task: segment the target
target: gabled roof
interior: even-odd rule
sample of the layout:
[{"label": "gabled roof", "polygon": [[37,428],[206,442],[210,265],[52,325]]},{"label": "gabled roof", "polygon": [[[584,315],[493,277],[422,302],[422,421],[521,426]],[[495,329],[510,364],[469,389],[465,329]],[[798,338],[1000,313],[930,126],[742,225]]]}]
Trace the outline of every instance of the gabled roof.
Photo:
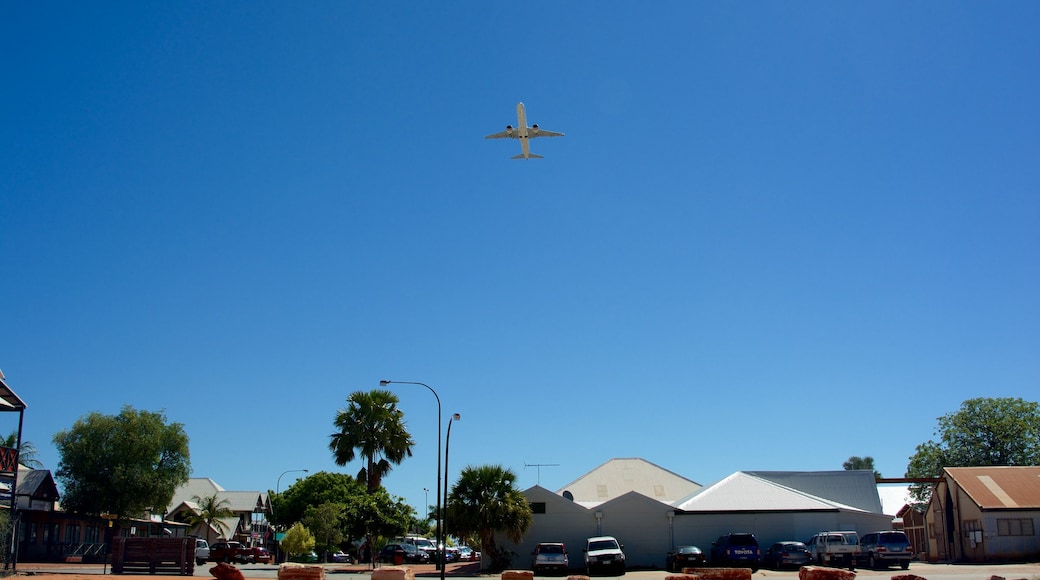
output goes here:
[{"label": "gabled roof", "polygon": [[211,479],[207,478],[190,478],[188,482],[175,490],[172,500],[168,507],[171,512],[183,504],[187,504],[197,511],[195,497],[203,498],[216,495],[219,500],[226,500],[228,508],[237,513],[258,511],[267,511],[269,507],[269,500],[266,492],[252,491],[226,491]]},{"label": "gabled roof", "polygon": [[813,495],[797,489],[790,488],[748,472],[737,472],[697,493],[674,504],[676,508],[685,512],[732,512],[799,511],[866,511],[856,507]]},{"label": "gabled roof", "polygon": [[981,509],[1040,509],[1040,466],[991,466],[987,467],[948,467],[943,470]]},{"label": "gabled roof", "polygon": [[884,513],[877,487],[876,479],[872,470],[839,470],[835,471],[749,471],[745,473],[815,496],[857,508],[872,513]]},{"label": "gabled roof", "polygon": [[26,496],[32,499],[48,501],[57,501],[59,498],[58,490],[50,471],[43,469],[20,472],[16,493],[17,496]]},{"label": "gabled roof", "polygon": [[529,502],[542,502],[553,506],[553,513],[563,510],[568,510],[574,513],[579,513],[587,511],[583,506],[562,496],[540,486],[536,485],[524,491],[523,493]]},{"label": "gabled roof", "polygon": [[557,493],[569,498],[586,507],[592,507],[633,491],[661,502],[669,503],[689,495],[702,487],[697,483],[640,458],[615,458],[606,462],[560,489]]}]

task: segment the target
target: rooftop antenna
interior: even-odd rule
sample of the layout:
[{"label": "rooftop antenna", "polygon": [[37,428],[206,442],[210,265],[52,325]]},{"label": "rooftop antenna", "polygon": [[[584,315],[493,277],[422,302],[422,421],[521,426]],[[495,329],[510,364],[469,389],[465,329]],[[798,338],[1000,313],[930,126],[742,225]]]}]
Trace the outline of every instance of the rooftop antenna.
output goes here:
[{"label": "rooftop antenna", "polygon": [[537,467],[537,484],[540,485],[540,471],[541,467],[559,466],[561,464],[530,464],[524,463],[525,470],[528,467]]}]

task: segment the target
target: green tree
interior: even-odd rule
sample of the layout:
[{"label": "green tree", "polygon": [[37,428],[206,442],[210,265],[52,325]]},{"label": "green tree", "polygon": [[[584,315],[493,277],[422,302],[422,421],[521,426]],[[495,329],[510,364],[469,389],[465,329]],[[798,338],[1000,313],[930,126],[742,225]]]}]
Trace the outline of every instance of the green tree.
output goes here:
[{"label": "green tree", "polygon": [[85,515],[116,514],[126,517],[138,517],[169,504],[177,487],[187,482],[190,474],[189,440],[181,423],[167,423],[164,413],[137,411],[125,405],[119,414],[114,416],[93,412],[77,420],[70,429],[58,433],[52,438],[60,456],[56,477],[63,485],[62,506],[65,511]]},{"label": "green tree", "polygon": [[859,457],[857,456],[853,456],[843,463],[843,470],[869,470],[873,471],[875,479],[879,479],[883,476],[875,469],[874,458],[870,456]]},{"label": "green tree", "polygon": [[291,558],[307,553],[314,549],[315,545],[315,539],[312,533],[301,523],[297,521],[286,533],[280,543],[281,549]]},{"label": "green tree", "polygon": [[210,496],[201,497],[196,495],[192,498],[200,510],[187,517],[186,522],[194,528],[198,526],[205,526],[206,532],[206,538],[208,542],[213,541],[210,537],[210,531],[215,529],[220,536],[228,534],[231,530],[227,524],[222,520],[227,518],[234,517],[235,513],[230,508],[230,502],[225,498],[218,498],[217,493]]},{"label": "green tree", "polygon": [[452,486],[446,506],[446,517],[447,531],[458,537],[474,537],[479,539],[482,556],[482,566],[501,571],[510,565],[513,554],[497,547],[494,538],[496,532],[504,533],[510,540],[519,543],[533,521],[532,511],[528,501],[516,486],[516,473],[499,465],[486,465],[478,467],[467,467],[460,474],[458,481]]},{"label": "green tree", "polygon": [[344,520],[345,505],[331,502],[327,502],[316,506],[307,507],[302,523],[314,534],[317,547],[321,548],[323,554],[331,551],[343,541]]},{"label": "green tree", "polygon": [[6,447],[18,450],[18,462],[23,465],[32,469],[43,469],[44,465],[37,459],[38,451],[34,444],[29,441],[22,441],[20,448],[18,444],[18,432],[14,431],[4,438],[0,438],[0,447]]},{"label": "green tree", "polygon": [[411,456],[414,442],[405,427],[402,411],[397,408],[398,398],[393,393],[383,390],[375,390],[368,392],[357,391],[349,395],[347,408],[338,410],[333,424],[338,430],[330,436],[330,449],[337,464],[342,466],[360,456],[364,463],[356,478],[366,482],[368,491],[374,491],[381,486],[382,478],[392,470],[391,465],[399,465],[405,458]]},{"label": "green tree", "polygon": [[272,519],[277,525],[288,526],[305,518],[309,507],[330,503],[342,505],[342,529],[347,542],[366,536],[369,532],[379,535],[398,535],[405,532],[410,518],[414,516],[414,510],[401,499],[390,495],[381,487],[371,492],[360,482],[347,474],[324,472],[318,472],[298,481],[278,495],[272,494],[275,513]]},{"label": "green tree", "polygon": [[[963,402],[959,410],[939,417],[936,431],[939,441],[930,440],[917,446],[915,454],[910,457],[906,477],[933,478],[941,475],[945,467],[1000,466],[1040,465],[1040,404],[1017,398],[974,398]],[[923,502],[928,501],[932,485],[915,484],[909,489],[915,500]]]}]

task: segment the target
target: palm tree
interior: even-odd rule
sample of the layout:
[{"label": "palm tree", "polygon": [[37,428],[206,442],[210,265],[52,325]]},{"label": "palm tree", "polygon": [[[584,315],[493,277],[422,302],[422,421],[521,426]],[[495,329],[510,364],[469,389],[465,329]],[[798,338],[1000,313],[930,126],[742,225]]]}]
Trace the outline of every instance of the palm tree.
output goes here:
[{"label": "palm tree", "polygon": [[33,469],[43,469],[45,465],[37,459],[38,451],[33,443],[29,441],[22,441],[20,448],[18,445],[18,432],[14,431],[6,437],[0,438],[0,447],[6,447],[14,449],[18,449],[18,460],[20,464]]},{"label": "palm tree", "polygon": [[366,482],[368,491],[372,492],[379,488],[383,477],[392,470],[391,465],[399,465],[405,457],[411,457],[414,442],[405,428],[402,411],[397,408],[398,398],[393,393],[383,390],[374,390],[370,392],[353,392],[348,399],[348,407],[337,412],[334,423],[339,432],[332,433],[329,447],[338,465],[345,465],[359,456],[365,461],[357,476],[358,480]]},{"label": "palm tree", "polygon": [[496,547],[494,537],[495,532],[502,532],[512,541],[519,543],[533,522],[531,507],[525,496],[515,486],[517,476],[514,472],[499,465],[486,465],[477,467],[466,467],[460,474],[458,481],[452,486],[446,508],[446,523],[456,537],[476,536],[480,543],[483,562],[487,562],[494,569],[504,569],[510,565],[510,554]]},{"label": "palm tree", "polygon": [[196,495],[192,498],[200,510],[188,517],[186,521],[193,528],[200,525],[205,524],[206,528],[206,540],[210,542],[210,530],[215,529],[220,535],[224,535],[231,531],[228,525],[221,519],[234,517],[235,513],[231,510],[229,500],[219,498],[216,493],[210,496],[201,497]]}]

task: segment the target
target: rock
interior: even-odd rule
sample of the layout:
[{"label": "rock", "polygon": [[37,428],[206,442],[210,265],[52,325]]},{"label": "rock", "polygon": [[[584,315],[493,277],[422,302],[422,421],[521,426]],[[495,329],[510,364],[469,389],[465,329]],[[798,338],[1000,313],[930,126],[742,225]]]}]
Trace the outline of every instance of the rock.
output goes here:
[{"label": "rock", "polygon": [[278,580],[324,580],[325,576],[325,569],[321,566],[287,562],[279,565],[278,570]]},{"label": "rock", "polygon": [[415,576],[411,568],[407,566],[381,566],[373,570],[371,576],[371,580],[414,580]]},{"label": "rock", "polygon": [[218,580],[244,580],[244,576],[237,567],[221,562],[210,569],[210,573]]},{"label": "rock", "polygon": [[533,580],[535,574],[530,570],[507,570],[502,572],[501,576],[501,580]]},{"label": "rock", "polygon": [[854,580],[857,573],[848,570],[818,566],[803,566],[799,571],[799,580]]}]

